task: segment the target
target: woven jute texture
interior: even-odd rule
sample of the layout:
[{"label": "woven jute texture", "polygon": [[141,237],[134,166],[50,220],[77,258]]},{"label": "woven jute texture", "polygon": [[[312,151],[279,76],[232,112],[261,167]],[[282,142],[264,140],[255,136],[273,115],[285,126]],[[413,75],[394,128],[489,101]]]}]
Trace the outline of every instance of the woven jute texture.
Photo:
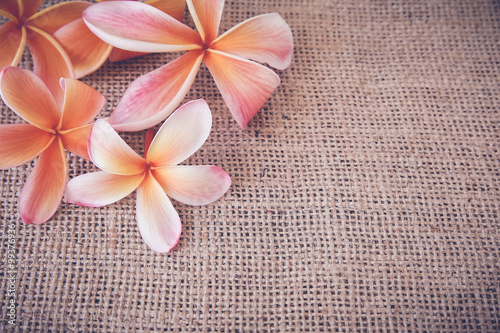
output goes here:
[{"label": "woven jute texture", "polygon": [[[207,68],[203,66],[185,101],[204,97],[213,111],[213,128],[207,143],[184,164],[212,164],[222,167],[232,178],[232,187],[219,201],[199,208],[174,202],[184,225],[180,242],[170,254],[159,254],[150,250],[141,239],[135,219],[135,195],[103,208],[86,208],[63,203],[52,219],[43,225],[25,225],[18,215],[18,197],[33,163],[1,171],[0,277],[1,311],[0,331],[103,331],[126,332],[187,331],[246,331],[500,332],[500,155],[499,151],[500,63],[500,3],[495,0],[399,0],[227,0],[221,24],[221,32],[250,17],[276,11],[288,22],[294,34],[295,50],[291,67],[278,73],[282,83],[262,109],[243,131],[238,127],[224,103]],[[179,54],[155,54],[118,63],[108,63],[82,80],[106,96],[108,103],[99,117],[108,116],[132,80],[175,58]],[[70,178],[96,169],[91,163],[69,154]],[[8,224],[15,223],[15,272],[8,271]],[[140,153],[145,132],[121,134]],[[1,103],[1,124],[22,121]],[[15,295],[15,325],[8,324],[11,294]],[[31,68],[29,53],[25,53],[20,67]],[[186,23],[193,25],[186,11]]]}]

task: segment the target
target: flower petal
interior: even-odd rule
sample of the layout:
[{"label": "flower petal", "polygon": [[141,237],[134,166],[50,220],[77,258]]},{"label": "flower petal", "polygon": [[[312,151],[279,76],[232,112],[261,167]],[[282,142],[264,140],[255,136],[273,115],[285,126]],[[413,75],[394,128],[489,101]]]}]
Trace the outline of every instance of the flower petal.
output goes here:
[{"label": "flower petal", "polygon": [[88,141],[93,124],[89,124],[84,126],[70,130],[61,132],[59,134],[65,149],[85,159],[90,160],[88,152]]},{"label": "flower petal", "polygon": [[144,172],[146,161],[131,149],[109,124],[105,119],[97,120],[92,129],[89,140],[89,155],[94,164],[101,169],[110,173],[122,175],[132,175]]},{"label": "flower petal", "polygon": [[0,3],[0,15],[4,16],[12,20],[16,20],[20,17],[19,12],[18,0],[2,0]]},{"label": "flower petal", "polygon": [[75,79],[66,78],[59,81],[64,92],[64,101],[61,119],[58,128],[62,130],[70,129],[82,126],[87,124],[94,119],[103,107],[106,101],[103,95],[86,84]]},{"label": "flower petal", "polygon": [[68,176],[68,171],[65,153],[60,140],[54,140],[50,146],[42,153],[36,163],[34,168],[29,176],[27,181],[22,190],[20,197],[19,208],[20,216],[25,223],[32,224],[40,224],[48,220],[56,211],[61,201]]},{"label": "flower petal", "polygon": [[147,175],[137,190],[137,198],[136,211],[139,230],[146,244],[154,251],[163,253],[171,250],[177,243],[180,237],[182,228],[180,218],[162,188],[151,175]]},{"label": "flower petal", "polygon": [[51,143],[55,136],[32,125],[28,124],[2,124],[0,127],[0,168],[5,169],[20,165],[33,159],[41,153]]},{"label": "flower petal", "polygon": [[180,202],[191,205],[205,205],[213,202],[218,199],[229,189],[231,182],[229,175],[220,168],[216,166],[206,166],[170,166],[152,169],[152,172],[155,178],[163,188],[167,195]]},{"label": "flower petal", "polygon": [[59,106],[63,103],[64,93],[59,84],[60,77],[68,78],[75,78],[70,59],[60,44],[50,35],[43,31],[33,27],[28,27],[28,35],[27,40],[33,59],[33,72],[38,75],[48,87]]},{"label": "flower petal", "polygon": [[159,9],[164,12],[176,19],[182,22],[185,8],[186,0],[150,0],[145,2],[147,4]]},{"label": "flower petal", "polygon": [[268,68],[254,62],[214,50],[210,50],[206,52],[204,60],[214,78],[224,100],[240,127],[243,128],[265,103],[269,98],[275,89],[279,86],[280,80],[277,74]]},{"label": "flower petal", "polygon": [[195,24],[200,34],[202,39],[206,45],[210,45],[211,42],[217,38],[218,31],[224,5],[224,0],[187,0],[188,7]]},{"label": "flower petal", "polygon": [[158,131],[151,144],[147,153],[147,161],[157,167],[162,166],[175,165],[183,161],[197,151],[207,139],[209,135],[212,123],[212,118],[210,110],[207,104],[203,99],[187,102],[171,115],[164,123]]},{"label": "flower petal", "polygon": [[3,50],[0,53],[0,68],[11,65],[16,66],[19,62],[24,50],[26,41],[26,31],[24,27],[19,30],[16,26],[16,22],[10,22],[3,24],[0,28],[0,50]]},{"label": "flower petal", "polygon": [[20,6],[20,15],[24,18],[28,18],[35,14],[38,10],[42,4],[43,0],[18,0],[18,2]]},{"label": "flower petal", "polygon": [[128,176],[111,174],[103,171],[100,171],[81,175],[70,180],[66,186],[65,197],[66,202],[72,203],[83,206],[98,207],[108,205],[118,201],[130,194],[139,186],[144,178],[144,173]]},{"label": "flower petal", "polygon": [[28,122],[43,129],[51,129],[58,125],[60,117],[60,113],[52,95],[41,79],[32,72],[24,69],[9,66],[4,68],[0,75],[0,92],[3,100],[11,109]]},{"label": "flower petal", "polygon": [[69,2],[64,2],[45,8],[28,19],[27,24],[42,30],[51,35],[56,32],[59,28],[76,20],[81,19],[83,11],[93,4],[81,1],[71,1]]},{"label": "flower petal", "polygon": [[83,18],[88,27],[100,38],[107,43],[119,48],[131,51],[144,52],[169,52],[196,49],[200,48],[200,37],[198,33],[160,10],[140,2],[130,1],[109,1],[93,5],[84,11]]},{"label": "flower petal", "polygon": [[136,79],[128,88],[114,111],[110,117],[110,123],[115,129],[123,131],[136,131],[145,129],[153,126],[160,122],[170,115],[173,111],[183,99],[189,90],[195,78],[201,63],[203,56],[202,51],[194,50],[189,52],[177,59],[155,70]]},{"label": "flower petal", "polygon": [[218,38],[210,47],[213,49],[246,58],[269,64],[269,65],[278,69],[286,69],[290,64],[293,51],[293,36],[290,28],[278,13],[271,13],[258,16],[245,21],[229,30]]},{"label": "flower petal", "polygon": [[121,61],[132,58],[141,56],[149,53],[145,52],[138,52],[128,51],[113,47],[109,55],[109,58],[110,62],[116,62]]},{"label": "flower petal", "polygon": [[98,69],[106,60],[112,50],[112,46],[104,42],[92,33],[85,24],[82,19],[78,19],[62,27],[54,33],[54,37],[63,47],[71,60],[75,74],[75,77],[80,78]]}]

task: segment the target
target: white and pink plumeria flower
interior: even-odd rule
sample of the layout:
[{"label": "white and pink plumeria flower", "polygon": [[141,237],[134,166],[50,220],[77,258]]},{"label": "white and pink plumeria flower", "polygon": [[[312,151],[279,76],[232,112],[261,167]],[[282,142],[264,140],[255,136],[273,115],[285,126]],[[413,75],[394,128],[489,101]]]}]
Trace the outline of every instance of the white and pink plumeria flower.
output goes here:
[{"label": "white and pink plumeria flower", "polygon": [[191,205],[205,205],[217,200],[229,189],[231,181],[227,173],[217,166],[188,166],[179,164],[198,150],[206,140],[211,129],[212,119],[210,109],[204,100],[196,100],[183,105],[168,118],[153,138],[152,132],[147,131],[144,157],[138,156],[120,137],[106,119],[97,120],[90,134],[88,147],[90,158],[101,171],[86,174],[73,178],[67,185],[65,197],[67,202],[96,207],[111,204],[137,190],[136,217],[140,233],[148,246],[156,252],[169,252],[177,243],[181,234],[181,221],[169,198]]},{"label": "white and pink plumeria flower", "polygon": [[206,64],[214,78],[224,100],[240,127],[244,127],[265,103],[280,83],[279,77],[274,71],[252,60],[267,64],[282,71],[290,65],[293,51],[293,37],[290,28],[278,13],[265,14],[246,20],[218,37],[218,30],[224,4],[224,0],[187,0],[188,7],[198,31],[194,30],[154,7],[136,1],[110,1],[93,5],[84,11],[83,18],[88,27],[100,38],[107,43],[121,49],[139,52],[164,52],[189,51],[177,59],[151,72],[140,77],[131,84],[115,110],[111,115],[109,122],[116,130],[133,131],[146,129],[164,120],[184,98],[193,82],[202,62]]}]

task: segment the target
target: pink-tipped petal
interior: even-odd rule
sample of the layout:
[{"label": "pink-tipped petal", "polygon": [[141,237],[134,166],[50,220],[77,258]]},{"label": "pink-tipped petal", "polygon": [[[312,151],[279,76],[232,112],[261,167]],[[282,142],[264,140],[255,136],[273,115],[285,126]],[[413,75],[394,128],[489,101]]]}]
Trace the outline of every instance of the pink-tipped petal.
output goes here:
[{"label": "pink-tipped petal", "polygon": [[218,31],[224,5],[224,0],[187,0],[188,7],[195,24],[201,36],[203,41],[206,45],[210,45],[211,42],[217,38]]},{"label": "pink-tipped petal", "polygon": [[0,15],[8,18],[12,20],[16,20],[20,17],[19,10],[19,5],[17,0],[4,0],[0,1]]},{"label": "pink-tipped petal", "polygon": [[137,190],[137,196],[136,213],[139,230],[146,244],[153,250],[157,252],[164,253],[170,251],[177,243],[180,237],[182,228],[180,218],[162,188],[152,176],[147,175]]},{"label": "pink-tipped petal", "polygon": [[279,86],[280,82],[278,75],[268,68],[257,63],[224,53],[217,51],[211,50],[206,53],[204,61],[212,74],[224,100],[235,119],[242,129],[248,122],[261,108],[269,98],[275,89]]},{"label": "pink-tipped petal", "polygon": [[90,160],[90,157],[88,153],[88,141],[93,124],[88,124],[88,125],[65,131],[59,132],[64,148],[69,151],[85,159]]},{"label": "pink-tipped petal", "polygon": [[27,22],[28,25],[33,26],[42,30],[49,34],[54,34],[59,29],[65,25],[70,23],[76,20],[81,19],[83,11],[87,8],[92,5],[91,3],[82,1],[71,1],[67,2],[64,2],[48,7],[32,16]]},{"label": "pink-tipped petal", "polygon": [[26,41],[26,31],[24,27],[17,29],[17,23],[11,21],[0,26],[0,68],[11,65],[16,66],[19,62],[24,50]]},{"label": "pink-tipped petal", "polygon": [[189,52],[177,59],[155,70],[136,79],[128,88],[114,111],[110,117],[110,123],[115,129],[123,131],[136,131],[146,129],[153,126],[162,121],[172,113],[188,92],[195,78],[201,63],[204,54],[198,50],[194,50]]},{"label": "pink-tipped petal", "polygon": [[33,70],[43,81],[47,86],[54,97],[59,106],[63,104],[64,93],[59,84],[60,77],[69,78],[75,77],[71,62],[68,56],[60,44],[51,36],[45,32],[37,28],[32,27],[28,27],[28,34],[27,41],[33,60]]},{"label": "pink-tipped petal", "polygon": [[146,161],[131,149],[109,124],[105,119],[97,120],[92,129],[89,140],[89,155],[94,164],[101,169],[110,173],[121,175],[134,175],[143,172],[146,165]]},{"label": "pink-tipped petal", "polygon": [[0,75],[0,92],[3,100],[11,109],[28,122],[43,129],[53,129],[58,123],[61,116],[56,103],[50,92],[42,80],[32,72],[27,70],[15,67],[5,67]]},{"label": "pink-tipped petal", "polygon": [[33,159],[46,149],[49,144],[54,140],[55,136],[32,125],[28,124],[13,124],[9,125],[3,124],[0,127],[0,168],[5,169],[20,165]]},{"label": "pink-tipped petal", "polygon": [[66,186],[65,197],[66,202],[72,203],[83,206],[98,207],[108,205],[118,201],[130,194],[139,186],[144,178],[144,173],[128,176],[111,174],[103,171],[99,171],[78,176],[70,180]]},{"label": "pink-tipped petal", "polygon": [[276,13],[271,13],[258,16],[245,21],[234,27],[219,37],[210,47],[213,49],[264,63],[281,70],[286,69],[290,64],[293,51],[293,36],[290,28],[280,15]]},{"label": "pink-tipped petal", "polygon": [[145,3],[154,7],[166,13],[176,19],[182,22],[185,8],[186,0],[150,0],[145,2]]},{"label": "pink-tipped petal", "polygon": [[231,184],[231,180],[227,173],[217,166],[169,166],[153,169],[152,173],[157,181],[163,188],[167,195],[180,202],[191,205],[205,205],[213,202],[221,197],[229,188]]},{"label": "pink-tipped petal", "polygon": [[106,101],[103,95],[94,89],[82,82],[75,79],[68,78],[59,80],[64,91],[64,101],[61,119],[58,128],[62,130],[67,130],[86,125],[93,120],[103,107]]},{"label": "pink-tipped petal", "polygon": [[104,42],[92,33],[85,24],[82,19],[78,19],[63,26],[54,33],[56,40],[61,44],[71,60],[76,78],[80,78],[98,69],[106,60],[112,50],[112,46]]},{"label": "pink-tipped petal", "polygon": [[20,16],[21,16],[25,19],[29,18],[37,12],[43,2],[43,0],[17,0],[20,5]]},{"label": "pink-tipped petal", "polygon": [[68,172],[65,153],[60,140],[54,140],[50,146],[42,153],[36,163],[23,188],[20,196],[19,209],[20,215],[23,221],[28,224],[40,224],[48,220],[56,211],[59,207],[68,177]]},{"label": "pink-tipped petal", "polygon": [[207,104],[204,100],[200,99],[186,103],[173,113],[164,123],[158,131],[151,144],[147,153],[147,161],[157,167],[175,165],[183,161],[194,153],[201,147],[208,137],[211,129],[212,121],[211,112]]},{"label": "pink-tipped petal", "polygon": [[200,48],[200,37],[198,33],[160,10],[140,2],[130,1],[109,1],[93,5],[84,11],[83,18],[88,27],[102,40],[109,44],[122,49],[139,52],[169,52],[187,50]]}]

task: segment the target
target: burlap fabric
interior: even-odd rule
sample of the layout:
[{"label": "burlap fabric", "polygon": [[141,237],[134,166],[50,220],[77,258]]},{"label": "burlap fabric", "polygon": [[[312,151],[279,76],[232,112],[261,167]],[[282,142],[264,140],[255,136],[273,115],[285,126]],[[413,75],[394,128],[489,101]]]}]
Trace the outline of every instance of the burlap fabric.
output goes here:
[{"label": "burlap fabric", "polygon": [[[16,210],[20,190],[33,164],[2,171],[0,246],[2,301],[0,331],[113,331],[117,332],[190,331],[321,331],[494,332],[500,330],[500,231],[499,109],[500,105],[500,4],[497,0],[375,1],[334,0],[245,0],[227,1],[221,25],[223,31],[252,16],[278,11],[291,26],[296,43],[292,67],[279,73],[283,83],[256,117],[242,131],[230,115],[206,67],[202,68],[186,101],[205,97],[213,112],[214,122],[210,139],[186,164],[216,164],[229,173],[233,183],[227,194],[212,205],[197,207],[174,203],[183,221],[183,235],[178,245],[170,254],[156,254],[143,243],[135,222],[135,195],[105,208],[90,209],[63,203],[53,219],[39,227],[22,223]],[[99,117],[108,116],[131,80],[165,63],[178,55],[149,55],[139,59],[109,64],[82,80],[107,96],[108,104]],[[16,223],[16,258],[14,280],[8,270],[8,226]],[[70,155],[71,177],[96,169],[91,163]],[[15,281],[15,325],[8,324],[9,282]],[[135,149],[141,152],[144,132],[123,135]],[[1,103],[1,123],[12,123],[21,121]],[[27,53],[20,66],[29,69],[31,64]]]}]

